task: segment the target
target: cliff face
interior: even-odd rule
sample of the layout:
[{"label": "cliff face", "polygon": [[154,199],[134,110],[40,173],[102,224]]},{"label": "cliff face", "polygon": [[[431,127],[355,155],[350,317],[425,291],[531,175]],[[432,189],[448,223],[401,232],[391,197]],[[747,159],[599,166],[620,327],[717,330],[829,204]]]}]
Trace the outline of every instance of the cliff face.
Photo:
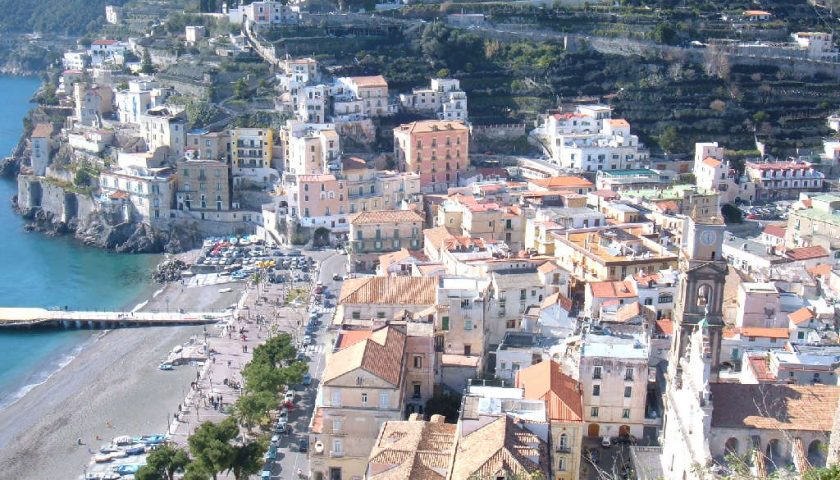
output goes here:
[{"label": "cliff face", "polygon": [[164,230],[157,229],[143,223],[124,221],[120,216],[97,210],[93,200],[89,195],[69,191],[61,186],[30,175],[19,175],[18,180],[18,196],[13,200],[15,209],[29,222],[26,227],[28,231],[37,231],[52,235],[72,234],[86,244],[119,252],[138,253],[157,253],[166,252],[175,253],[201,245],[202,237],[197,231],[186,226]]}]

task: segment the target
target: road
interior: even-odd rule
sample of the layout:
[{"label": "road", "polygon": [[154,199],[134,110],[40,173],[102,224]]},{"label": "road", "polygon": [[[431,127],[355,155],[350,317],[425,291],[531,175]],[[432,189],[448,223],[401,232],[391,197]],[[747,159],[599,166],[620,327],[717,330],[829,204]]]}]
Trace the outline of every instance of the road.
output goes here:
[{"label": "road", "polygon": [[[299,452],[298,447],[300,439],[308,438],[309,425],[314,407],[318,386],[318,380],[323,372],[326,352],[332,346],[334,338],[328,331],[328,325],[333,315],[336,298],[329,300],[333,307],[326,310],[320,317],[321,322],[314,334],[315,344],[306,347],[304,351],[308,358],[309,370],[313,380],[310,387],[296,386],[296,407],[289,414],[290,434],[282,436],[279,445],[277,457],[271,479],[295,479],[297,470],[309,475],[309,463],[307,453]],[[327,291],[337,296],[342,282],[333,280],[334,274],[345,275],[347,257],[332,250],[322,251],[304,251],[303,254],[312,258],[319,264],[317,280],[327,287]]]}]

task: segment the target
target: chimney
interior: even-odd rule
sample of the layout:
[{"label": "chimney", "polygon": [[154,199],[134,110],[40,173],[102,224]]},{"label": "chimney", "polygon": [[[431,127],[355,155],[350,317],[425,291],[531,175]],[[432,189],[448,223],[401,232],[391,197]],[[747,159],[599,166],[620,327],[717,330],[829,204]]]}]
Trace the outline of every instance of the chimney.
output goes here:
[{"label": "chimney", "polygon": [[[432,423],[436,423],[441,424],[445,423],[445,417],[439,414],[435,414],[431,416],[430,421]],[[412,414],[415,415],[419,415],[417,414]]]}]

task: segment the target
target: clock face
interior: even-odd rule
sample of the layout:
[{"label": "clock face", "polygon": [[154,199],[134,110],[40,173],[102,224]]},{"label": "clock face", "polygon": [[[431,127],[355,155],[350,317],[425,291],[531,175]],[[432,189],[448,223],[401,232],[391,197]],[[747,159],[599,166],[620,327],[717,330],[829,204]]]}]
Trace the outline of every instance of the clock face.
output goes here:
[{"label": "clock face", "polygon": [[700,239],[701,243],[707,246],[710,246],[714,244],[716,240],[717,235],[714,231],[705,230],[700,235]]}]

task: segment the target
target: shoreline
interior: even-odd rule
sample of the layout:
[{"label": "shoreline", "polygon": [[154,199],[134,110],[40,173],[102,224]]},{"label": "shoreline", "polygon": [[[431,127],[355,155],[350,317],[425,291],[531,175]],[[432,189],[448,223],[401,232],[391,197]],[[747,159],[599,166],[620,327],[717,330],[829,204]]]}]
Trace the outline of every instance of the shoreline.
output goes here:
[{"label": "shoreline", "polygon": [[[165,432],[178,405],[183,402],[197,368],[185,364],[167,373],[156,368],[173,348],[202,333],[203,326],[172,326],[106,330],[93,337],[73,359],[13,403],[0,410],[0,463],[6,466],[0,473],[0,479],[40,479],[55,478],[56,471],[67,472],[63,477],[81,475],[90,459],[89,449],[95,450],[118,435],[139,435]],[[162,310],[166,307],[199,310],[218,310],[238,301],[245,289],[242,283],[225,285],[236,287],[232,292],[218,293],[220,286],[184,287],[177,282],[164,285],[152,283],[123,308],[127,310]],[[82,438],[83,446],[76,445],[76,438]]]}]

